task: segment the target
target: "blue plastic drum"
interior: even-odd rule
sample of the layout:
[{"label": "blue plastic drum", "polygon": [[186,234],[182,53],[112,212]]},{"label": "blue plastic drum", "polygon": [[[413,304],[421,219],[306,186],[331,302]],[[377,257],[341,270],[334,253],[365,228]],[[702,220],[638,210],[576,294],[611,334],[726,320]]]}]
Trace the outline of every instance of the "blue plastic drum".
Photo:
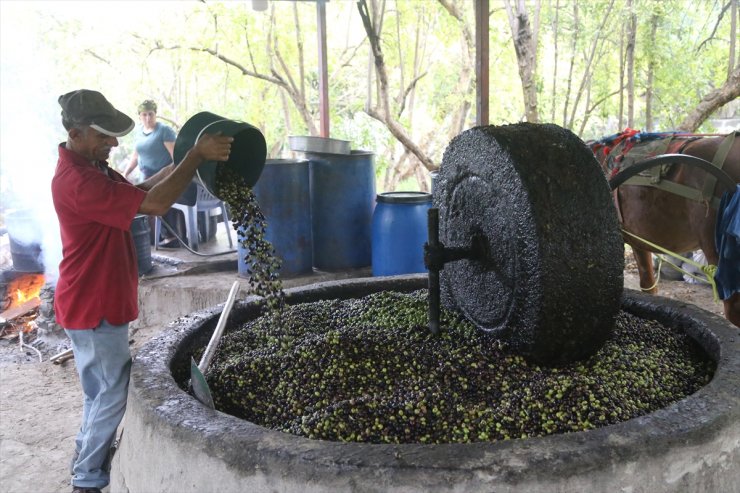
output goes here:
[{"label": "blue plastic drum", "polygon": [[428,236],[427,225],[427,212],[432,202],[432,194],[424,192],[388,192],[378,194],[372,225],[372,271],[374,276],[383,276],[426,272],[423,248]]},{"label": "blue plastic drum", "polygon": [[[290,277],[312,272],[311,208],[309,190],[309,160],[270,159],[266,161],[259,180],[254,187],[255,196],[267,223],[265,238],[272,244],[282,261],[280,277]],[[246,252],[239,241],[238,250],[239,263],[238,270],[240,276],[248,277],[247,266],[245,262]]]},{"label": "blue plastic drum", "polygon": [[350,154],[306,153],[310,163],[311,203],[313,248],[313,266],[321,270],[333,271],[371,266],[371,227],[375,198],[375,184],[374,153],[354,149]]}]

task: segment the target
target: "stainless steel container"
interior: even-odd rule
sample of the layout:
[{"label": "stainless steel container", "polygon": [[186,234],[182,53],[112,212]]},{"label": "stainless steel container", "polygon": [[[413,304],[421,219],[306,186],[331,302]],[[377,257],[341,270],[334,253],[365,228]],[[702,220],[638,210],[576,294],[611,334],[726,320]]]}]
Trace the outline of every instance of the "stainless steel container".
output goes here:
[{"label": "stainless steel container", "polygon": [[294,151],[333,154],[350,154],[350,141],[329,138],[310,136],[289,136],[289,141],[290,149]]}]

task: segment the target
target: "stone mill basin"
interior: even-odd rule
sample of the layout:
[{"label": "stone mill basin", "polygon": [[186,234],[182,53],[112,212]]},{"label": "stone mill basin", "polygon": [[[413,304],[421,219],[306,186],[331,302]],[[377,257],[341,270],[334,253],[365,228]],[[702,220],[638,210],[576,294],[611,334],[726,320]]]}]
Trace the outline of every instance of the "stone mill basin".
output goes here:
[{"label": "stone mill basin", "polygon": [[[142,347],[134,361],[123,437],[113,465],[111,491],[136,493],[163,492],[319,492],[342,491],[373,492],[576,492],[613,491],[634,492],[740,492],[740,330],[719,317],[691,305],[625,289],[621,309],[634,315],[683,329],[717,364],[712,380],[695,393],[664,408],[637,418],[592,430],[532,438],[464,444],[375,444],[316,440],[277,431],[205,407],[180,386],[187,380],[190,354],[206,345],[222,311],[222,305],[193,313]],[[385,290],[408,292],[427,287],[425,274],[335,281],[286,290],[286,301],[291,304],[321,300],[354,298]],[[259,309],[254,298],[237,302],[230,316],[230,324],[240,324],[257,316]]]}]

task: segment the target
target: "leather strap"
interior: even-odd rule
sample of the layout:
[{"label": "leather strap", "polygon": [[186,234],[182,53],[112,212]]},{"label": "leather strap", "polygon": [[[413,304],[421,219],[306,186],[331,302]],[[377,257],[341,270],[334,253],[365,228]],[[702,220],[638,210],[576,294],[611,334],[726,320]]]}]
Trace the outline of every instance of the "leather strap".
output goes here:
[{"label": "leather strap", "polygon": [[[722,169],[726,158],[733,144],[735,136],[738,132],[736,131],[728,134],[724,139],[718,148],[712,161],[712,164],[719,169]],[[702,196],[704,200],[714,199],[712,202],[713,208],[715,199],[714,195],[714,190],[718,179],[713,175],[708,174],[705,180],[702,192]]]},{"label": "leather strap", "polygon": [[613,199],[614,204],[617,212],[618,220],[620,224],[623,224],[623,218],[621,209],[620,205],[619,192],[619,188],[617,187],[612,191]]},{"label": "leather strap", "polygon": [[[667,180],[662,180],[658,183],[654,182],[652,177],[637,175],[626,180],[623,185],[629,185],[648,186],[672,193],[693,201],[703,204],[706,200],[702,192],[696,189]],[[720,199],[712,196],[709,200],[710,205],[717,211],[719,208]]]},{"label": "leather strap", "polygon": [[[674,138],[673,135],[669,137],[661,140],[660,143],[661,145],[654,150],[653,155],[661,155],[667,153],[668,150]],[[657,184],[662,181],[662,176],[663,166],[656,166],[649,170],[650,179],[653,184]]]}]

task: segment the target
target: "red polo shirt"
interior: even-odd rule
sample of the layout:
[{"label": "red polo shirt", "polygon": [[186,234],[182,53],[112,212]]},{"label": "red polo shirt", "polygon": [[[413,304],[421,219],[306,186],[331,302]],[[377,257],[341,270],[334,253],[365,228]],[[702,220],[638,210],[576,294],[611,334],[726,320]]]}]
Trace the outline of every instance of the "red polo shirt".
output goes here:
[{"label": "red polo shirt", "polygon": [[107,172],[93,165],[84,157],[66,148],[63,142],[59,147],[59,158],[52,182],[52,197],[59,221],[63,252],[55,294],[55,313],[58,324],[67,329],[90,329],[98,326],[103,319],[114,325],[122,325],[138,318],[137,290],[138,286],[137,257],[130,226],[146,194],[128,182],[116,171],[106,167]]}]

